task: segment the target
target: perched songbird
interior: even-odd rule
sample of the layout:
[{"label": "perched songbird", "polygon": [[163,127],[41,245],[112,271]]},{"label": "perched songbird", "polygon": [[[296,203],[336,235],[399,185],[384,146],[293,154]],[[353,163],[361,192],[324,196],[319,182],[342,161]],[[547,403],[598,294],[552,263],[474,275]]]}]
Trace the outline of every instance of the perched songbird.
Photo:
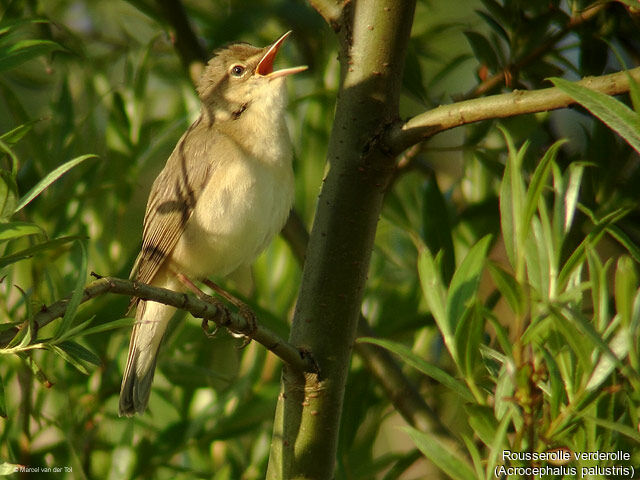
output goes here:
[{"label": "perched songbird", "polygon": [[[181,274],[193,280],[205,279],[210,276],[223,277],[251,263],[281,229],[291,208],[294,191],[292,164],[292,148],[285,122],[286,95],[285,77],[307,69],[299,67],[273,71],[273,62],[280,47],[291,32],[287,32],[269,47],[258,48],[245,43],[232,44],[216,51],[199,80],[198,93],[202,104],[200,116],[182,136],[163,169],[153,184],[145,212],[142,249],[130,276],[135,280],[171,290],[185,290],[177,276]],[[168,323],[175,309],[159,303],[137,299],[137,310],[120,395],[119,414],[129,416],[144,411],[148,403],[159,348]]]}]

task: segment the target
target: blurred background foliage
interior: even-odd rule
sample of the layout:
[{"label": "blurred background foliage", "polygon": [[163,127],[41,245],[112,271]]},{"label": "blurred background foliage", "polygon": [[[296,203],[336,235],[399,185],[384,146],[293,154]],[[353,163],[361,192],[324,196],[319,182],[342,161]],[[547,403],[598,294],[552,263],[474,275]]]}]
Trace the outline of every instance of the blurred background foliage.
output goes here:
[{"label": "blurred background foliage", "polygon": [[[188,75],[174,47],[171,21],[152,0],[0,0],[0,143],[2,166],[1,282],[0,463],[71,468],[64,478],[263,478],[267,463],[274,409],[279,389],[280,362],[255,343],[240,351],[236,340],[223,331],[212,341],[203,336],[198,321],[178,315],[159,362],[148,414],[132,420],[117,418],[117,399],[130,331],[124,318],[129,299],[114,295],[98,297],[36,333],[28,321],[40,308],[76,291],[89,280],[88,272],[127,277],[139,248],[143,215],[149,188],[184,129],[197,117],[199,105]],[[637,266],[640,259],[639,156],[630,145],[579,106],[563,111],[522,116],[497,122],[489,121],[448,131],[403,154],[380,221],[363,311],[378,336],[388,339],[406,363],[409,351],[462,383],[457,391],[411,367],[404,370],[471,459],[456,471],[445,471],[454,478],[490,477],[491,453],[502,447],[626,450],[638,466],[639,415]],[[573,80],[640,64],[639,16],[631,2],[481,0],[460,2],[418,1],[405,73],[401,115],[406,118],[443,103],[504,91],[547,87],[550,75]],[[266,46],[289,28],[295,33],[278,60],[285,65],[309,64],[309,72],[291,79],[288,120],[295,151],[296,209],[310,227],[322,178],[339,76],[335,38],[329,27],[305,1],[184,0],[187,16],[207,52],[231,40]],[[360,360],[354,356],[345,399],[336,479],[437,478],[447,458],[422,458],[426,439],[395,428],[404,423]],[[257,261],[250,301],[265,324],[286,337],[300,281],[301,267],[280,237]],[[570,212],[572,220],[550,237],[546,259],[559,269],[573,258],[572,270],[549,299],[549,286],[534,279],[533,248],[542,237],[530,237]],[[505,218],[505,184],[505,164],[525,197],[543,154],[561,137],[569,140],[551,154],[531,213],[515,209]],[[465,274],[473,286],[459,312],[465,324],[447,339],[447,317],[435,314],[433,290],[455,296],[456,278]],[[501,232],[519,216],[535,225],[516,246],[505,246]],[[574,327],[558,332],[549,319],[573,315]],[[611,346],[617,361],[606,356],[612,338],[625,338],[625,354]],[[589,375],[606,357],[612,362],[596,382]],[[485,257],[490,259],[491,273],[480,274]],[[574,257],[587,237],[583,256]]]}]

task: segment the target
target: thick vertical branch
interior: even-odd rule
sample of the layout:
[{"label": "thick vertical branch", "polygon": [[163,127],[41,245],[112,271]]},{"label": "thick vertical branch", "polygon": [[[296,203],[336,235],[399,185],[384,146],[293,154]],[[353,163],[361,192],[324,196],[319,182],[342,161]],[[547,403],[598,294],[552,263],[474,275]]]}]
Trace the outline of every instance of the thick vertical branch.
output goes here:
[{"label": "thick vertical branch", "polygon": [[284,367],[283,391],[279,399],[267,478],[276,479],[298,478],[333,479],[338,434],[345,385],[376,228],[385,189],[393,173],[393,162],[380,147],[379,138],[387,125],[396,119],[403,63],[416,1],[360,0],[345,5],[338,29],[341,47],[340,59],[342,79],[327,158],[330,168],[320,196],[304,269],[302,284],[291,333],[290,341],[295,345],[310,348],[320,368],[321,375],[299,375]]}]

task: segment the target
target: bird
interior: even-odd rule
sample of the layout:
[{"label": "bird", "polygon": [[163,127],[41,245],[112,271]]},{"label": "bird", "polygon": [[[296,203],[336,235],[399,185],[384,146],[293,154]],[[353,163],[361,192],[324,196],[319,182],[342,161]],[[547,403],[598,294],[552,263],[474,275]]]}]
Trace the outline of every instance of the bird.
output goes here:
[{"label": "bird", "polygon": [[[285,78],[308,68],[303,66],[274,70],[274,59],[291,30],[263,49],[246,43],[233,43],[216,50],[204,69],[197,86],[201,107],[199,116],[182,136],[152,186],[144,215],[142,247],[133,267],[130,278],[136,281],[176,291],[185,291],[185,286],[179,276],[198,281],[211,277],[222,278],[250,265],[282,228],[290,211],[294,198],[293,150],[285,120],[287,101]],[[119,416],[132,416],[145,411],[148,404],[160,345],[175,308],[160,303],[134,298],[131,303],[136,310],[119,400]]]}]

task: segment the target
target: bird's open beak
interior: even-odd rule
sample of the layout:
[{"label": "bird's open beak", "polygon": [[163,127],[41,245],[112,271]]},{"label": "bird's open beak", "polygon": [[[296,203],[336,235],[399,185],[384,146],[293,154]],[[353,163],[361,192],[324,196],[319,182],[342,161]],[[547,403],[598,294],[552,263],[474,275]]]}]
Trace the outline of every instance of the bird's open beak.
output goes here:
[{"label": "bird's open beak", "polygon": [[293,31],[288,31],[279,38],[276,42],[271,45],[256,67],[256,74],[272,79],[289,75],[304,71],[309,67],[306,66],[301,66],[278,70],[276,71],[273,70],[273,64],[278,51],[285,40]]}]

